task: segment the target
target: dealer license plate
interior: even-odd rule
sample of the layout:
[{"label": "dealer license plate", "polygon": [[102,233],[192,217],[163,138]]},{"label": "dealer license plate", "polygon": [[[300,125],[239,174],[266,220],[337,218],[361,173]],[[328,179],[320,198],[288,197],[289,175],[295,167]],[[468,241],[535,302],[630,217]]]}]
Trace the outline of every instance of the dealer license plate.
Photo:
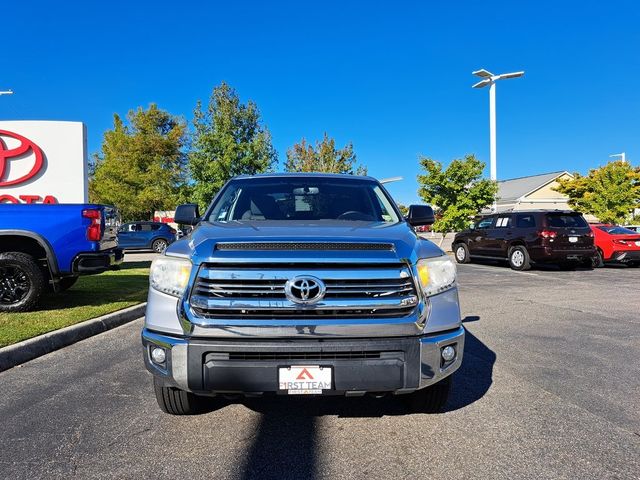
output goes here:
[{"label": "dealer license plate", "polygon": [[569,238],[569,242],[572,243],[577,243],[578,241],[578,237],[576,236],[570,236]]},{"label": "dealer license plate", "polygon": [[323,390],[331,389],[332,381],[332,371],[330,367],[312,366],[291,366],[279,368],[279,390],[286,390],[288,394],[321,394]]}]

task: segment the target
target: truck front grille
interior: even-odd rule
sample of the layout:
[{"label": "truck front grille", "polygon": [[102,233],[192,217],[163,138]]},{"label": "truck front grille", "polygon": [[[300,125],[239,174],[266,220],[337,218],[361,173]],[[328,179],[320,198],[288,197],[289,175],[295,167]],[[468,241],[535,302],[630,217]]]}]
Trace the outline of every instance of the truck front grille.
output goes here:
[{"label": "truck front grille", "polygon": [[[281,264],[269,264],[231,267],[223,265],[208,264],[201,267],[190,297],[191,308],[198,317],[226,319],[235,318],[260,319],[325,319],[346,318],[399,317],[411,314],[417,305],[418,297],[411,272],[405,264],[384,264],[377,266],[364,266],[356,264],[341,264],[339,269],[335,265]],[[310,275],[322,281],[326,288],[324,296],[316,303],[305,305],[291,301],[284,290],[287,281],[301,275]]]}]

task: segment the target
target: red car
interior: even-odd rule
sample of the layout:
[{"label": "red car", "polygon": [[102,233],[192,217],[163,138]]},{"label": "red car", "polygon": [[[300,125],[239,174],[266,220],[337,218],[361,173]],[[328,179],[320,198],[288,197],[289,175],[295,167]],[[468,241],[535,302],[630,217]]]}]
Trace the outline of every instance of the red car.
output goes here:
[{"label": "red car", "polygon": [[640,266],[640,233],[634,231],[620,226],[601,224],[590,225],[595,236],[595,244],[597,248],[597,253],[596,266],[602,266],[606,263],[623,263],[631,267],[636,267]]}]

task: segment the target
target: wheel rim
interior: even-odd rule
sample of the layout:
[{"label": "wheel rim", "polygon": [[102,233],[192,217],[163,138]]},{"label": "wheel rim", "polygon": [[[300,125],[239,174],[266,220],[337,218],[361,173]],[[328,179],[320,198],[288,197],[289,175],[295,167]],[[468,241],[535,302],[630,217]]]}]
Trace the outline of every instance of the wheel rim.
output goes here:
[{"label": "wheel rim", "polygon": [[524,254],[519,250],[517,250],[512,253],[512,263],[514,266],[519,267],[523,265],[524,261]]},{"label": "wheel rim", "polygon": [[159,241],[154,242],[154,251],[158,252],[156,253],[161,253],[165,250],[167,246],[165,242],[161,240],[157,240]]},{"label": "wheel rim", "polygon": [[26,273],[21,269],[17,267],[10,267],[0,267],[0,303],[4,305],[11,305],[19,303],[28,295],[31,285],[31,283]]},{"label": "wheel rim", "polygon": [[463,261],[465,259],[466,255],[466,253],[463,247],[458,247],[458,248],[456,251],[456,257],[459,261]]}]

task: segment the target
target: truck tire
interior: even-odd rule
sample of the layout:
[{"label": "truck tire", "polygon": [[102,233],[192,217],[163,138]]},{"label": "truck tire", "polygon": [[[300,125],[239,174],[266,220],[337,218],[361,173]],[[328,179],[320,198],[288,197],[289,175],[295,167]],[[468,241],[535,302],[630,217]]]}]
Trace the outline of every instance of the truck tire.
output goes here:
[{"label": "truck tire", "polygon": [[456,244],[453,248],[453,250],[456,262],[460,264],[465,264],[470,262],[470,255],[469,250],[466,244],[462,243]]},{"label": "truck tire", "polygon": [[165,239],[159,238],[155,239],[152,243],[152,250],[157,253],[163,253],[166,249],[168,245],[168,243]]},{"label": "truck tire", "polygon": [[193,415],[203,412],[203,399],[194,394],[175,387],[170,387],[164,386],[161,380],[154,376],[154,389],[157,402],[162,411],[168,414],[175,415]]},{"label": "truck tire", "polygon": [[435,384],[430,386],[409,394],[409,407],[412,412],[417,413],[437,413],[442,411],[448,399],[452,383],[452,377],[451,375]]},{"label": "truck tire", "polygon": [[0,253],[0,312],[20,312],[32,310],[37,304],[46,287],[46,281],[43,273],[33,257],[27,254],[19,252]]},{"label": "truck tire", "polygon": [[513,246],[509,252],[509,264],[512,269],[518,271],[524,271],[530,269],[530,257],[527,250],[524,246]]}]

